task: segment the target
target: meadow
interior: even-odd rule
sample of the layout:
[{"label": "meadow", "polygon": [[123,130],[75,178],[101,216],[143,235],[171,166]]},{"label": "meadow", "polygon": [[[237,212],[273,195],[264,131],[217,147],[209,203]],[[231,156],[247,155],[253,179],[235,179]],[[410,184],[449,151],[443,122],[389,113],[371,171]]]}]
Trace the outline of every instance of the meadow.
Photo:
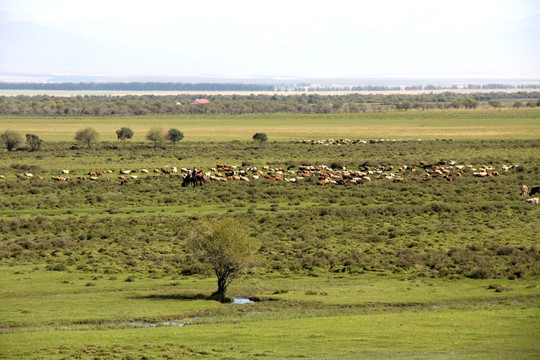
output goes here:
[{"label": "meadow", "polygon": [[93,117],[53,116],[0,116],[0,130],[9,129],[23,134],[33,133],[48,142],[72,141],[76,131],[89,126],[95,129],[100,135],[100,141],[116,141],[116,131],[122,127],[129,127],[134,131],[133,141],[144,141],[147,131],[154,126],[161,127],[165,131],[171,128],[177,128],[185,134],[184,141],[210,142],[215,141],[249,141],[255,132],[265,132],[271,141],[280,141],[304,139],[324,139],[333,138],[370,139],[374,138],[397,139],[417,138],[424,139],[460,138],[467,139],[481,138],[490,139],[496,138],[501,139],[513,138],[534,139],[540,135],[539,109],[513,109],[495,110],[477,109],[475,110],[440,110],[424,111],[420,110],[352,113],[308,114],[288,114],[284,113],[270,114],[210,115],[162,115]]},{"label": "meadow", "polygon": [[[46,141],[41,151],[0,151],[0,188],[0,270],[0,358],[28,358],[174,359],[178,358],[269,359],[300,358],[534,358],[539,356],[540,292],[539,207],[525,203],[520,194],[520,184],[539,185],[540,147],[540,112],[536,109],[496,111],[462,110],[313,115],[287,114],[81,118],[0,117],[0,128],[36,134]],[[195,223],[201,218],[231,216],[241,219],[261,243],[258,265],[231,285],[228,295],[254,300],[248,304],[224,304],[206,299],[217,287],[209,267],[190,254],[185,245]],[[152,168],[195,166],[207,170],[219,164],[298,170],[300,166],[325,164],[332,168],[365,169],[382,167],[406,179],[398,182],[383,178],[357,185],[317,185],[314,177],[294,183],[266,180],[208,182],[199,188],[182,188],[180,174],[154,176]],[[440,175],[413,181],[412,174],[397,169],[419,167],[420,161],[494,167],[500,176],[475,177],[470,169],[450,182]],[[182,130],[186,138],[177,144],[154,148],[143,140],[147,129],[154,125]],[[296,139],[329,139],[416,139],[408,142],[394,141],[348,145],[295,144]],[[102,140],[90,150],[72,141],[75,131],[89,125],[99,131]],[[136,136],[124,146],[115,139],[115,131],[124,125],[134,130]],[[138,178],[120,186],[118,169],[132,169]],[[112,170],[96,183],[81,178],[96,170]],[[261,146],[249,140],[255,132],[266,132],[270,140]],[[65,169],[70,169],[69,182],[51,181]],[[32,179],[17,178],[17,173],[33,172]],[[517,165],[507,172],[502,165]]]}]

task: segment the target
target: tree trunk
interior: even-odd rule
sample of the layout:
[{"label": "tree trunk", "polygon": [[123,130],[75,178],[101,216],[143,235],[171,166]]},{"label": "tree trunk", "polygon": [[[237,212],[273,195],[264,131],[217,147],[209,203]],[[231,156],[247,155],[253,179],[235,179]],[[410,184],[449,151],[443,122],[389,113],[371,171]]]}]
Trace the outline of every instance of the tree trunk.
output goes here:
[{"label": "tree trunk", "polygon": [[232,300],[226,296],[226,291],[229,283],[227,277],[218,277],[218,288],[210,297],[210,299],[216,300],[222,302],[229,302]]},{"label": "tree trunk", "polygon": [[225,295],[227,288],[227,278],[223,277],[218,277],[218,290],[213,294],[220,294]]}]

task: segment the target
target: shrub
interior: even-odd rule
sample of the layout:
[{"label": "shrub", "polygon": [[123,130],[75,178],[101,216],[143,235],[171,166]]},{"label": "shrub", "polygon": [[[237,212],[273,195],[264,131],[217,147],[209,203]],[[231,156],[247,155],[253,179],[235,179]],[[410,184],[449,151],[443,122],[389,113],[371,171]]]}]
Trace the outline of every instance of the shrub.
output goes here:
[{"label": "shrub", "polygon": [[92,144],[96,142],[99,136],[99,135],[95,129],[89,127],[81,130],[77,131],[75,135],[75,140],[82,143],[86,144],[88,148],[92,148]]},{"label": "shrub", "polygon": [[501,292],[510,290],[509,288],[504,286],[500,284],[492,284],[488,286],[488,289],[493,290],[495,290],[495,292]]},{"label": "shrub", "polygon": [[152,127],[148,132],[146,135],[146,139],[152,142],[153,143],[153,147],[156,148],[162,144],[164,139],[163,132],[162,128],[156,127]]},{"label": "shrub", "polygon": [[38,137],[37,135],[31,134],[26,134],[26,140],[27,146],[29,151],[36,151],[40,149],[43,143],[43,140]]},{"label": "shrub", "polygon": [[8,130],[7,130],[0,134],[0,142],[8,151],[12,151],[18,147],[22,142],[23,141],[21,135],[14,131]]}]

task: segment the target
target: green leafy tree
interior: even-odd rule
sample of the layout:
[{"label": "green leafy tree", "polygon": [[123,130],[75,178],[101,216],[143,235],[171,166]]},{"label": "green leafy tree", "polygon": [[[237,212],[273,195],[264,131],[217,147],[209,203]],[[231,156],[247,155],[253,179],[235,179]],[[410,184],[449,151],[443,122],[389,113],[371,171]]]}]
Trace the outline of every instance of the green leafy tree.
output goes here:
[{"label": "green leafy tree", "polygon": [[177,129],[172,128],[172,129],[169,130],[166,136],[167,140],[171,141],[175,147],[177,142],[182,140],[184,138],[184,134],[180,131]]},{"label": "green leafy tree", "polygon": [[496,99],[491,99],[493,100],[489,100],[488,103],[491,106],[495,108],[499,108],[502,107],[502,102],[500,100]]},{"label": "green leafy tree", "polygon": [[163,132],[162,128],[156,127],[152,127],[148,132],[146,135],[146,139],[151,141],[153,143],[153,147],[155,148],[162,144],[164,139]]},{"label": "green leafy tree", "polygon": [[262,146],[262,143],[267,141],[268,139],[267,135],[264,133],[257,133],[253,135],[252,139],[259,142],[259,147]]},{"label": "green leafy tree", "polygon": [[30,151],[36,151],[40,149],[43,143],[43,140],[38,137],[37,135],[33,134],[26,134],[26,142],[27,146]]},{"label": "green leafy tree", "polygon": [[117,136],[118,140],[122,141],[124,146],[125,146],[125,143],[126,139],[130,139],[133,137],[134,133],[131,129],[126,127],[122,127],[122,128],[116,131]]},{"label": "green leafy tree", "polygon": [[396,107],[397,109],[406,110],[410,109],[412,105],[410,101],[405,100],[397,104]]},{"label": "green leafy tree", "polygon": [[212,298],[219,300],[224,300],[227,289],[231,282],[256,262],[256,253],[260,246],[258,242],[249,235],[249,230],[242,222],[231,217],[225,217],[218,220],[203,220],[198,223],[193,234],[188,242],[188,246],[193,252],[199,256],[201,261],[210,264],[217,278],[218,286],[217,291],[212,294]]},{"label": "green leafy tree", "polygon": [[477,107],[479,103],[477,100],[471,97],[469,97],[463,100],[463,105],[468,109],[473,109]]},{"label": "green leafy tree", "polygon": [[18,147],[23,141],[23,140],[20,134],[14,131],[8,130],[7,130],[0,134],[0,142],[8,151],[12,151]]},{"label": "green leafy tree", "polygon": [[523,103],[521,101],[517,100],[513,103],[513,107],[515,108],[519,108],[523,106]]},{"label": "green leafy tree", "polygon": [[99,135],[97,131],[92,128],[89,127],[78,131],[76,132],[75,139],[78,143],[79,142],[86,144],[88,148],[91,148],[93,143],[95,143],[99,137]]}]

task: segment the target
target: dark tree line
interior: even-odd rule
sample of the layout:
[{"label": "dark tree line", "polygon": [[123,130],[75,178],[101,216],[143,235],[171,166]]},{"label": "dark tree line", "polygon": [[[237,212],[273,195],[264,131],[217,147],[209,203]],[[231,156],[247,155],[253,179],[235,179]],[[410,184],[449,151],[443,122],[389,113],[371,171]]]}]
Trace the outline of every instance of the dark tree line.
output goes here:
[{"label": "dark tree line", "polygon": [[[89,116],[116,116],[162,114],[240,114],[263,113],[352,113],[356,112],[419,109],[468,109],[475,108],[481,103],[496,108],[518,106],[512,105],[518,101],[525,106],[533,107],[540,106],[540,92],[523,92],[510,93],[500,92],[464,94],[450,92],[425,94],[366,94],[324,95],[307,93],[288,95],[277,93],[273,95],[254,94],[246,95],[169,95],[158,96],[152,95],[100,96],[82,95],[67,97],[58,97],[45,95],[37,96],[0,96],[0,115]],[[209,100],[208,104],[191,105],[196,98],[205,98]]]}]

